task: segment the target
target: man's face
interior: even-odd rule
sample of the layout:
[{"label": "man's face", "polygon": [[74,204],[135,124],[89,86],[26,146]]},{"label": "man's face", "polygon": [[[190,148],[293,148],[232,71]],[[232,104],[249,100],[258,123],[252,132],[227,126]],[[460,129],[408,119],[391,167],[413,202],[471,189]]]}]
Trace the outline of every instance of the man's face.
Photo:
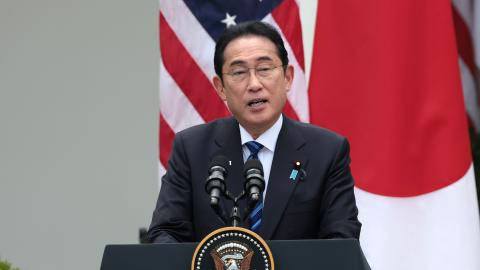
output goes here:
[{"label": "man's face", "polygon": [[293,66],[287,66],[285,72],[278,54],[276,47],[269,39],[259,36],[246,36],[235,39],[228,44],[224,51],[224,63],[222,67],[223,81],[217,76],[212,79],[217,92],[222,99],[227,102],[228,108],[243,127],[255,138],[272,126],[279,117],[287,99],[287,92],[289,91],[293,78]]}]

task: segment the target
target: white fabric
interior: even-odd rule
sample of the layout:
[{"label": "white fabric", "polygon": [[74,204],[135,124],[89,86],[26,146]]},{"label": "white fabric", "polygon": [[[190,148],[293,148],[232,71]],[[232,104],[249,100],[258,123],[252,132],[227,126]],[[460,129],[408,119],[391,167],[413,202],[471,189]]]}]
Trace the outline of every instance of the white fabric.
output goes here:
[{"label": "white fabric", "polygon": [[363,224],[360,239],[363,250],[372,269],[384,270],[414,270],[443,269],[480,270],[480,227],[474,173],[472,164],[464,177],[449,186],[433,192],[415,197],[397,198],[377,195],[355,188],[355,192],[359,213],[359,219]]}]

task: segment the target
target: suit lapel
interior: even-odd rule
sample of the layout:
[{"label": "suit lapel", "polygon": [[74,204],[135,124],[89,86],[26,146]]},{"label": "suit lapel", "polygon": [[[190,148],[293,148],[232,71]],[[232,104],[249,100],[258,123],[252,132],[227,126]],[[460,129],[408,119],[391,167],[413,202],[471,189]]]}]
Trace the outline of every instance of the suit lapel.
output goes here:
[{"label": "suit lapel", "polygon": [[305,141],[301,134],[297,131],[292,121],[284,116],[284,121],[277,141],[269,179],[262,217],[262,225],[260,229],[260,235],[266,239],[271,238],[281,218],[296,184],[300,180],[293,180],[289,178],[295,161],[301,161],[303,165],[307,163],[306,157],[304,151],[304,147]]}]

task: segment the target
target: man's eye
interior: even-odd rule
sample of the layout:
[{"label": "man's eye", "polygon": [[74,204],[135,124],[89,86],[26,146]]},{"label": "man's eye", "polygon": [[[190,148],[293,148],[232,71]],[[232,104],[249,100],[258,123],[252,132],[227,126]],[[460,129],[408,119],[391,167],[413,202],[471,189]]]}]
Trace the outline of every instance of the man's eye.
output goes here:
[{"label": "man's eye", "polygon": [[247,73],[247,71],[245,70],[236,70],[238,71],[233,71],[231,72],[232,76],[241,76]]},{"label": "man's eye", "polygon": [[269,67],[260,67],[256,68],[256,71],[259,72],[266,72],[271,70],[273,68]]}]

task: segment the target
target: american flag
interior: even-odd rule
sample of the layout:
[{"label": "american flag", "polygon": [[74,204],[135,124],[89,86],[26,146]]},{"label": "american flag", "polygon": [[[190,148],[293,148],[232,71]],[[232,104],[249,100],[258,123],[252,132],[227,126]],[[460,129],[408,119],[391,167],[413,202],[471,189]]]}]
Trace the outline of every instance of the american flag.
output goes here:
[{"label": "american flag", "polygon": [[452,0],[452,11],[455,28],[461,75],[465,104],[469,117],[470,123],[479,133],[480,129],[480,42],[480,0]]},{"label": "american flag", "polygon": [[295,71],[294,81],[291,90],[288,95],[288,101],[285,110],[286,115],[294,119],[309,122],[309,117],[303,46],[299,9],[295,0],[244,0],[240,1],[202,0],[160,0],[160,48],[161,52],[160,75],[160,156],[160,176],[164,175],[175,133],[191,126],[204,123],[230,114],[226,106],[216,93],[211,80],[215,74],[213,62],[214,49],[216,41],[225,28],[248,20],[260,20],[269,23],[279,29],[284,39],[290,62],[294,67]]}]

